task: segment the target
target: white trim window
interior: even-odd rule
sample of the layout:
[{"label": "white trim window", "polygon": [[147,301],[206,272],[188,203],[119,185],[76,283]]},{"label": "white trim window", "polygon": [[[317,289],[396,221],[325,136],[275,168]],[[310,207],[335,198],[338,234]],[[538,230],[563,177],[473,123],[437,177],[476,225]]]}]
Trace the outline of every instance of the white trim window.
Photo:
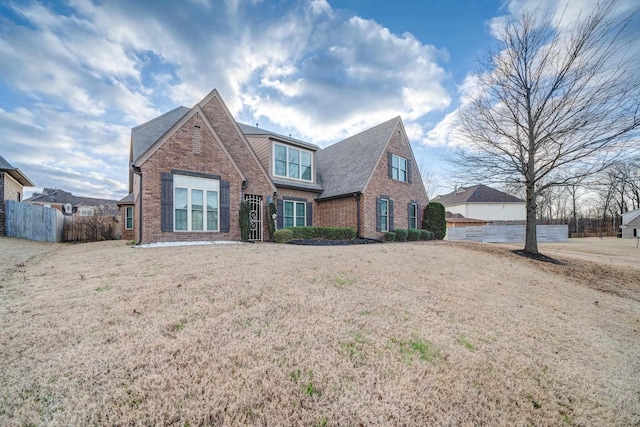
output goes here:
[{"label": "white trim window", "polygon": [[133,228],[133,206],[125,206],[125,230],[132,230]]},{"label": "white trim window", "polygon": [[407,159],[394,155],[392,155],[392,179],[400,181],[407,182]]},{"label": "white trim window", "polygon": [[276,143],[274,143],[273,155],[274,159],[273,167],[274,175],[276,176],[307,181],[312,181],[313,172],[312,169],[312,152]]},{"label": "white trim window", "polygon": [[408,228],[411,229],[415,229],[419,228],[417,222],[418,215],[418,211],[417,204],[415,203],[410,203],[409,210],[409,217]]},{"label": "white trim window", "polygon": [[283,224],[284,228],[288,228],[302,226],[306,226],[306,203],[296,201],[284,200],[283,203],[284,210],[283,215]]},{"label": "white trim window", "polygon": [[178,175],[174,175],[173,179],[174,187],[174,231],[219,231],[219,196],[220,182],[217,180]]},{"label": "white trim window", "polygon": [[389,201],[386,199],[380,199],[380,213],[379,217],[380,221],[380,232],[389,232]]}]

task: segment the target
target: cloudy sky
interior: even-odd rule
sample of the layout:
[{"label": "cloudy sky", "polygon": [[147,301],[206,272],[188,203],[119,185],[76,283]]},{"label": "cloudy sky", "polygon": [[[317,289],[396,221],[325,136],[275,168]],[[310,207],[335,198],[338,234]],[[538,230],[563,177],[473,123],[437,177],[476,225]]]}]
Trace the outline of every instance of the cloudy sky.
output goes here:
[{"label": "cloudy sky", "polygon": [[[118,199],[126,196],[130,129],[180,105],[191,107],[216,87],[236,119],[324,146],[401,114],[419,164],[439,174],[443,166],[439,156],[448,150],[451,115],[459,105],[460,95],[476,66],[475,61],[492,42],[491,23],[530,4],[555,5],[559,0],[458,0],[454,1],[296,0],[194,0],[174,1],[134,0],[84,0],[52,1],[11,0],[0,2],[0,154],[38,185],[24,192],[28,195],[45,187],[59,187],[77,195]],[[592,8],[596,0],[572,0],[571,14]],[[456,184],[440,181],[442,193]],[[636,0],[622,0],[632,6]]]}]

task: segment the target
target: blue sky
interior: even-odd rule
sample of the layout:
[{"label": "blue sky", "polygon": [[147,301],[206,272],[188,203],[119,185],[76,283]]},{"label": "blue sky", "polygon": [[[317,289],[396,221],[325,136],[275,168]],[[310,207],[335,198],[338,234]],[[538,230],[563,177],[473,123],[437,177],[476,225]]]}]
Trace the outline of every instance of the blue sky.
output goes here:
[{"label": "blue sky", "polygon": [[[448,150],[451,115],[459,105],[460,88],[465,86],[476,66],[475,61],[492,42],[490,23],[498,17],[541,3],[554,8],[561,0],[454,0],[428,1],[318,0],[296,1],[240,0],[130,1],[126,0],[7,1],[0,5],[0,154],[38,185],[25,193],[55,186],[78,195],[118,199],[126,196],[130,128],[180,105],[191,107],[216,87],[236,119],[324,146],[401,114],[419,165],[441,176],[444,165],[439,156]],[[571,14],[592,7],[595,0],[572,0]],[[448,192],[456,184],[439,178],[439,193]],[[635,0],[622,0],[632,6]]]}]

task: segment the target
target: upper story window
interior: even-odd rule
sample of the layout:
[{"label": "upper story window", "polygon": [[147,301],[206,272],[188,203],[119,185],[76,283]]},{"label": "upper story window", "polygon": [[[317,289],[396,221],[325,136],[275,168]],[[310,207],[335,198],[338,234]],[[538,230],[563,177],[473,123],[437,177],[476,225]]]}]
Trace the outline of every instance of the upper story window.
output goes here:
[{"label": "upper story window", "polygon": [[403,182],[407,182],[407,159],[395,155],[391,155],[391,177],[395,180],[401,181]]},{"label": "upper story window", "polygon": [[312,152],[275,143],[274,146],[274,175],[277,176],[308,181],[312,181]]}]

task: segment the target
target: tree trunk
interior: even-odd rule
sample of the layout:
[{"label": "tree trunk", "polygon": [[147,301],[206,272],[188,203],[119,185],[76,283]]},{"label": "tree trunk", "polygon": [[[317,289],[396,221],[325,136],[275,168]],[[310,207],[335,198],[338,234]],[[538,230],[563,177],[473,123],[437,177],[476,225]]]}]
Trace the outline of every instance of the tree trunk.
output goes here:
[{"label": "tree trunk", "polygon": [[529,253],[538,254],[537,236],[536,229],[536,209],[535,184],[527,184],[526,189],[526,210],[527,214],[526,225],[526,235],[524,251]]}]

